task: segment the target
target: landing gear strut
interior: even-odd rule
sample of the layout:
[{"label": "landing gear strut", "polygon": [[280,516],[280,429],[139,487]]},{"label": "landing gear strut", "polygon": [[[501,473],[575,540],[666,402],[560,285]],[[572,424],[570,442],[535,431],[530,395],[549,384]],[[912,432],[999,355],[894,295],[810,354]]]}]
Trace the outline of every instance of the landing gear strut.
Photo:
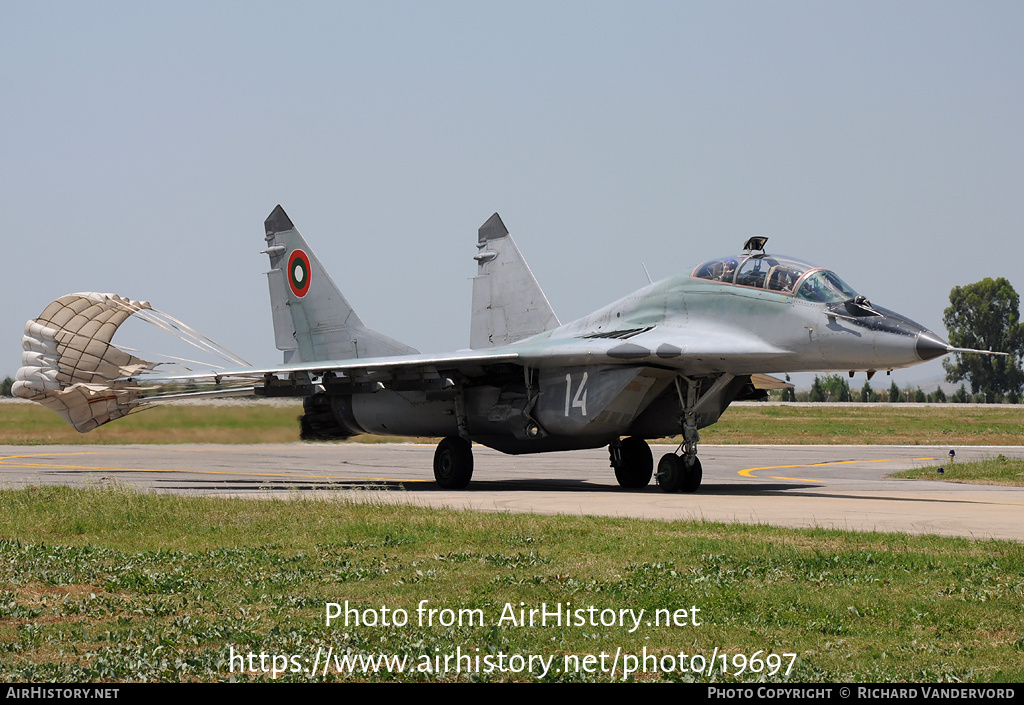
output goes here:
[{"label": "landing gear strut", "polygon": [[[658,465],[657,482],[664,492],[696,492],[702,481],[702,467],[697,455],[697,445],[699,438],[697,427],[697,416],[694,410],[698,397],[699,383],[681,376],[675,380],[682,411],[681,422],[683,438],[681,447],[682,455],[671,453],[663,456]],[[685,394],[681,382],[685,387]]]},{"label": "landing gear strut", "polygon": [[630,437],[610,444],[609,449],[611,460],[611,465],[614,469],[616,478],[621,487],[629,489],[635,489],[644,487],[649,483],[653,473],[653,457],[649,446],[643,438]]},{"label": "landing gear strut", "polygon": [[439,443],[435,452],[433,464],[435,479],[440,487],[444,489],[464,489],[470,482],[473,471],[473,458],[471,444],[468,440],[457,436],[450,436],[445,438]]}]

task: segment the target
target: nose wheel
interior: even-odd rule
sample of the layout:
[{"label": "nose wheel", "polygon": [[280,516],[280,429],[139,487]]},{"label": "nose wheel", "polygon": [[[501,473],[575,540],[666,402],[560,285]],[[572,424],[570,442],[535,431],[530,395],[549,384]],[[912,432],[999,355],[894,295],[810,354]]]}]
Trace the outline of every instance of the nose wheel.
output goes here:
[{"label": "nose wheel", "polygon": [[702,467],[700,461],[695,455],[689,456],[681,456],[670,453],[663,456],[659,462],[657,473],[657,481],[659,486],[663,491],[671,493],[680,492],[692,493],[697,491],[701,483],[702,477]]}]

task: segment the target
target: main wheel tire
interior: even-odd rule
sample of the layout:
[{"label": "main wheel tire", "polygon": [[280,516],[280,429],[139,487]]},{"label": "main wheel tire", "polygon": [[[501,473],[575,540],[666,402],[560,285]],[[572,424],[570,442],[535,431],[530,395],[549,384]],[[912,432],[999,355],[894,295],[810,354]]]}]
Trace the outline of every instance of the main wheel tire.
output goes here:
[{"label": "main wheel tire", "polygon": [[658,463],[657,476],[657,481],[660,488],[665,492],[672,493],[679,492],[683,485],[684,474],[682,457],[670,453],[663,456]]},{"label": "main wheel tire", "polygon": [[653,457],[650,447],[644,439],[634,437],[630,437],[623,440],[620,445],[621,460],[618,466],[614,468],[616,479],[621,487],[631,489],[643,488],[649,484],[653,473]]},{"label": "main wheel tire", "polygon": [[691,493],[696,492],[700,485],[702,480],[702,467],[698,458],[694,457],[692,466],[685,468],[685,459],[682,463],[685,469],[685,474],[681,490],[687,493]]},{"label": "main wheel tire", "polygon": [[439,443],[435,452],[433,464],[435,479],[442,489],[463,489],[468,486],[472,477],[473,469],[473,459],[471,443],[460,437],[446,437]]}]

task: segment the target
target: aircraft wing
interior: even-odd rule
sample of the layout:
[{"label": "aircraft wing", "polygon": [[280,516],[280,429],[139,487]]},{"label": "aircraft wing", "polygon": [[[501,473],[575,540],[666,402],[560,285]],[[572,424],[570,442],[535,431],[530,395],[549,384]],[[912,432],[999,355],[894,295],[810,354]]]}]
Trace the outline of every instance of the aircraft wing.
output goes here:
[{"label": "aircraft wing", "polygon": [[481,351],[465,351],[451,354],[431,355],[411,355],[287,364],[270,367],[245,367],[198,374],[188,373],[171,375],[145,374],[113,380],[114,384],[162,390],[144,396],[151,400],[183,397],[193,393],[180,391],[184,387],[200,388],[195,392],[210,395],[219,387],[227,391],[245,383],[264,396],[292,396],[301,393],[315,381],[337,393],[373,392],[381,383],[393,389],[443,389],[454,385],[454,378],[467,379],[485,376],[493,366],[517,362],[519,356],[513,352]]},{"label": "aircraft wing", "polygon": [[121,383],[144,385],[205,382],[217,385],[245,381],[262,386],[267,396],[290,395],[300,387],[324,380],[334,387],[331,391],[348,392],[374,391],[379,383],[394,389],[434,389],[452,386],[456,377],[466,381],[486,377],[496,365],[509,365],[537,369],[552,367],[603,365],[628,365],[677,370],[684,374],[728,373],[733,375],[756,374],[771,370],[779,360],[789,357],[793,352],[772,346],[752,334],[719,332],[715,335],[699,335],[683,328],[658,335],[653,329],[633,336],[617,332],[553,337],[543,334],[516,344],[496,348],[431,355],[423,354],[295,363],[269,367],[246,367],[200,374],[157,375],[147,374],[119,379]]}]

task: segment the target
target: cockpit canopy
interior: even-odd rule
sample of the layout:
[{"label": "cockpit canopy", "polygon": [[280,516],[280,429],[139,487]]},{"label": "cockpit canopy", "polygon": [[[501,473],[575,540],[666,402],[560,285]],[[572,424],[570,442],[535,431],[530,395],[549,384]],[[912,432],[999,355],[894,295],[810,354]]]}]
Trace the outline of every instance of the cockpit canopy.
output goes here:
[{"label": "cockpit canopy", "polygon": [[775,255],[754,254],[715,259],[700,265],[692,273],[691,277],[737,286],[768,290],[790,295],[812,302],[828,303],[846,301],[857,298],[859,294],[833,272],[790,257]]}]

